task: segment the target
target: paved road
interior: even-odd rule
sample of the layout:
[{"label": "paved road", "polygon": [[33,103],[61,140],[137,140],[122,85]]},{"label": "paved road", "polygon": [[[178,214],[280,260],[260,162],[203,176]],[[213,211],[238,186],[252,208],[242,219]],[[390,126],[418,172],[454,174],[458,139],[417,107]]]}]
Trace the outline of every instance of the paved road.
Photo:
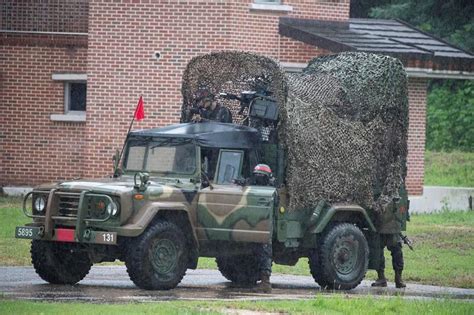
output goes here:
[{"label": "paved road", "polygon": [[[38,277],[32,267],[0,267],[0,290],[6,297],[14,299],[68,301],[66,300],[105,302],[151,301],[181,299],[193,299],[206,300],[225,299],[229,300],[236,299],[302,299],[313,298],[317,294],[332,294],[332,291],[321,291],[311,277],[276,274],[272,275],[273,292],[269,294],[256,293],[247,288],[236,288],[215,270],[189,270],[181,283],[176,289],[167,291],[149,291],[138,289],[129,279],[124,266],[94,266],[88,276],[77,285],[73,286],[47,284]],[[355,289],[347,292],[347,294],[392,295],[399,295],[409,298],[431,298],[446,297],[474,301],[474,289],[463,289],[411,284],[404,290],[394,288],[394,284],[390,283],[388,288],[371,288],[369,281],[365,281]]]}]

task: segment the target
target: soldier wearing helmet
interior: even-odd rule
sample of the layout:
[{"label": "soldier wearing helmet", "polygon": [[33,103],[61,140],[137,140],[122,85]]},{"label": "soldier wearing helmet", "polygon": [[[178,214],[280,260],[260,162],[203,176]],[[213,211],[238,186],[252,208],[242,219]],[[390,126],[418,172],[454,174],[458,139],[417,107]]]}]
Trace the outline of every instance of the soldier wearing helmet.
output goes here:
[{"label": "soldier wearing helmet", "polygon": [[253,176],[251,180],[251,184],[256,185],[265,186],[269,186],[269,185],[273,186],[274,182],[274,178],[273,178],[271,169],[268,165],[264,164],[259,164],[254,167],[253,174]]},{"label": "soldier wearing helmet", "polygon": [[[272,247],[271,243],[269,244],[264,244],[262,248],[260,248],[261,252],[255,254],[260,258],[259,267],[260,277],[261,281],[258,285],[257,289],[263,291],[261,292],[270,293],[272,289],[271,287],[270,278],[272,270]],[[253,173],[252,184],[256,185],[265,186],[274,186],[274,181],[271,169],[268,165],[264,164],[259,164],[254,167]]]},{"label": "soldier wearing helmet", "polygon": [[230,111],[227,107],[220,105],[216,99],[215,95],[210,92],[207,88],[201,88],[196,92],[195,97],[195,104],[193,107],[192,112],[193,116],[191,120],[200,122],[201,121],[216,121],[226,123],[232,123],[232,115]]}]

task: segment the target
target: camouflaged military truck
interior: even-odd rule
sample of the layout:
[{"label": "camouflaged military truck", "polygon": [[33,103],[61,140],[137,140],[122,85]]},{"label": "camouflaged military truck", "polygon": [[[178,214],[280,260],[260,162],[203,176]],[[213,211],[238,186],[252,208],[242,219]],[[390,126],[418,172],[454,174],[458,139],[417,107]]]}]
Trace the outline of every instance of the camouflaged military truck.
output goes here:
[{"label": "camouflaged military truck", "polygon": [[[250,127],[212,122],[179,124],[157,129],[134,131],[127,138],[123,158],[116,176],[99,180],[73,180],[51,185],[41,185],[24,197],[23,212],[34,222],[16,228],[16,238],[32,239],[31,252],[33,265],[40,277],[49,283],[60,284],[74,284],[85,277],[94,263],[119,260],[124,261],[131,279],[138,287],[146,289],[171,289],[177,286],[188,268],[195,270],[199,257],[215,257],[220,271],[229,280],[237,284],[252,285],[259,281],[259,257],[262,245],[272,243],[274,264],[295,265],[300,257],[308,257],[312,276],[321,286],[339,289],[350,289],[356,287],[364,277],[367,269],[378,267],[379,236],[376,231],[371,213],[354,204],[335,204],[330,206],[321,201],[312,208],[299,211],[286,211],[287,194],[283,185],[285,153],[279,146],[261,143],[258,131]],[[271,164],[275,177],[275,186],[256,186],[237,179],[252,177],[252,168],[260,162]],[[405,197],[393,203],[393,213],[396,217],[407,206]]]}]

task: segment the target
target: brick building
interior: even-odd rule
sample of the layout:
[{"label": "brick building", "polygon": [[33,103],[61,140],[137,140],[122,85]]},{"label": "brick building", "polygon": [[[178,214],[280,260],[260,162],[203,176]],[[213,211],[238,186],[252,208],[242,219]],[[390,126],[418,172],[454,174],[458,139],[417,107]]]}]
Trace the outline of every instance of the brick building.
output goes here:
[{"label": "brick building", "polygon": [[[276,59],[289,71],[296,71],[314,56],[347,50],[372,51],[394,55],[402,59],[409,73],[410,124],[409,134],[408,187],[411,194],[422,194],[424,161],[426,92],[428,79],[432,77],[453,78],[473,78],[473,56],[404,24],[408,30],[427,38],[411,37],[401,44],[396,32],[404,31],[393,21],[378,21],[376,26],[369,20],[349,19],[349,0],[287,0],[283,1],[237,0],[125,0],[121,1],[93,0],[62,0],[24,1],[0,0],[0,186],[31,186],[40,182],[85,177],[96,177],[110,174],[112,169],[111,157],[115,149],[120,149],[139,95],[144,96],[147,118],[136,125],[142,129],[179,122],[181,101],[181,75],[187,63],[192,57],[213,51],[232,50],[252,51]],[[359,35],[363,36],[357,42],[351,41]]]}]

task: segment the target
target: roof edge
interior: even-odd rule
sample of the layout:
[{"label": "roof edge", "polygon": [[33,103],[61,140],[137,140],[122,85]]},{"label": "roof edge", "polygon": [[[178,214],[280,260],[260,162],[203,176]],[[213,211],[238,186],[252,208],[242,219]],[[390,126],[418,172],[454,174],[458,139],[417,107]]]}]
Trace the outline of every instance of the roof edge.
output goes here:
[{"label": "roof edge", "polygon": [[279,35],[287,37],[310,45],[329,50],[335,53],[345,51],[354,51],[353,47],[337,42],[325,37],[312,34],[298,28],[298,26],[312,26],[319,25],[329,27],[327,26],[343,29],[349,27],[349,24],[344,22],[327,21],[323,21],[307,19],[301,19],[280,17],[279,22]]},{"label": "roof edge", "polygon": [[424,31],[414,26],[407,22],[400,19],[393,19],[396,21],[419,32],[425,35],[433,38],[449,46],[451,46],[462,51],[467,54],[468,54],[474,57],[473,53],[462,48],[439,37],[435,35]]},{"label": "roof edge", "polygon": [[470,80],[474,80],[474,72],[459,71],[447,70],[435,70],[427,68],[406,67],[405,69],[407,73],[408,77],[419,78],[442,79],[457,79]]}]

